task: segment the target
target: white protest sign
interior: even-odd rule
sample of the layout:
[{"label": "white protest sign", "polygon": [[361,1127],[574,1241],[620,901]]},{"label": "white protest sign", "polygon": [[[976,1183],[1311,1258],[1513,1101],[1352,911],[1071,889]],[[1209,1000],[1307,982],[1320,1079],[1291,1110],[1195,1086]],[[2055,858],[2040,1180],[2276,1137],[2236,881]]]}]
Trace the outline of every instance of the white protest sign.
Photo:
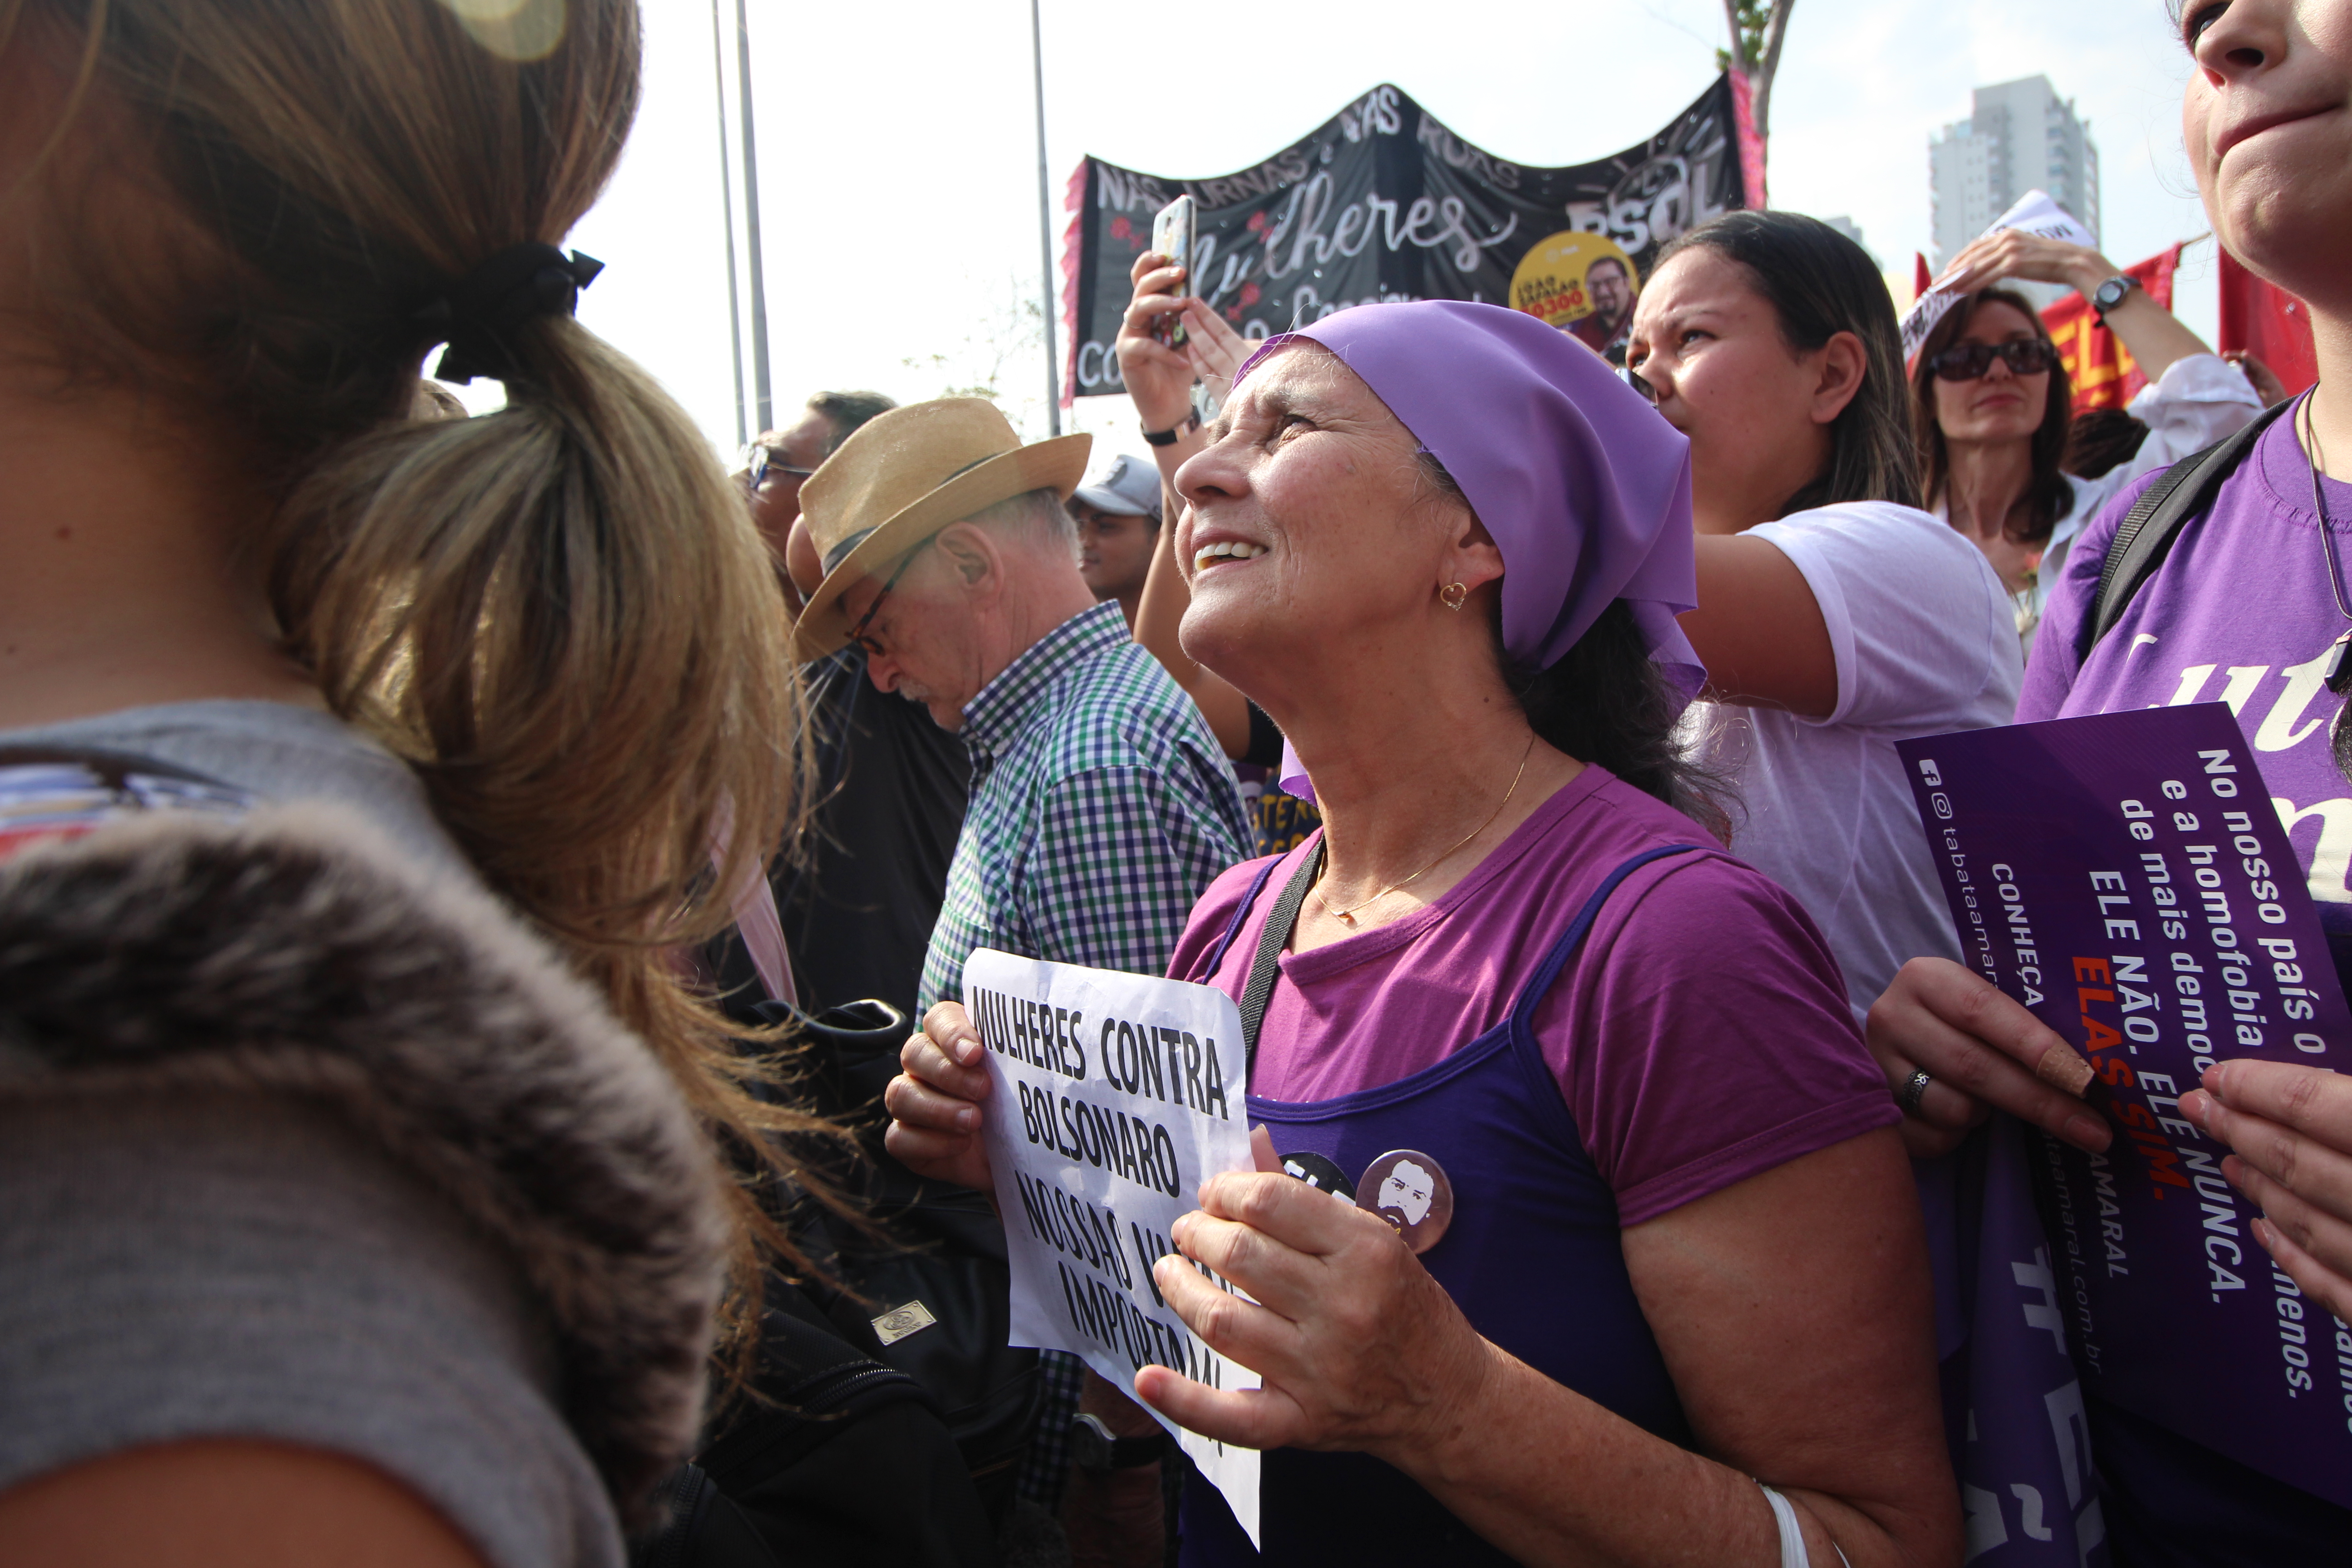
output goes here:
[{"label": "white protest sign", "polygon": [[[1072,1352],[1124,1392],[1141,1365],[1156,1363],[1222,1390],[1257,1388],[1259,1377],[1204,1345],[1160,1296],[1150,1265],[1175,1249],[1168,1238],[1174,1219],[1195,1207],[1196,1189],[1209,1174],[1250,1170],[1242,1028],[1234,1000],[1213,987],[1034,960],[981,948],[964,966],[964,1005],[985,1047],[992,1090],[984,1129],[1011,1262],[1011,1343]],[[1258,1540],[1260,1454],[1181,1430],[1154,1413],[1223,1497],[1254,1543]]]},{"label": "white protest sign", "polygon": [[[2073,216],[2061,208],[2046,192],[2037,189],[2029,191],[1978,237],[2012,229],[2083,247],[2095,247],[2095,238]],[[1934,327],[1959,301],[1959,293],[1933,287],[1915,302],[1901,321],[1902,348],[1906,362],[1915,356]]]}]

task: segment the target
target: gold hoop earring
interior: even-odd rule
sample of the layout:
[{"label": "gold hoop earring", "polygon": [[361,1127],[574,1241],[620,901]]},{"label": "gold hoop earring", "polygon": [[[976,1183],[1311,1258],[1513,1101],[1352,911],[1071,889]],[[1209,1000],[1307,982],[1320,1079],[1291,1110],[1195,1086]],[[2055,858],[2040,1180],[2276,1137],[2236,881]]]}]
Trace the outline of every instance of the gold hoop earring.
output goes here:
[{"label": "gold hoop earring", "polygon": [[1447,584],[1440,592],[1439,596],[1441,601],[1448,609],[1458,613],[1464,606],[1469,590],[1466,585],[1459,582]]}]

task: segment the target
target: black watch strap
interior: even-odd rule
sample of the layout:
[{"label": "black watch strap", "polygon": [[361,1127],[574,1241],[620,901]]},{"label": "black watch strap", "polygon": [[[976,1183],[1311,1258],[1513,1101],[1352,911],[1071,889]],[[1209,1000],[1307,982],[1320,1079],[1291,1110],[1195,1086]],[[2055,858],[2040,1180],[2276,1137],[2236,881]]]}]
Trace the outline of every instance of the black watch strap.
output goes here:
[{"label": "black watch strap", "polygon": [[2091,300],[2095,318],[2104,325],[2106,311],[2119,306],[2139,284],[2137,280],[2125,274],[2116,274],[2103,281],[2093,293]]},{"label": "black watch strap", "polygon": [[1145,441],[1155,447],[1173,445],[1181,434],[1199,429],[1202,424],[1198,408],[1188,411],[1186,418],[1168,429],[1156,432],[1146,428],[1142,433]]},{"label": "black watch strap", "polygon": [[1156,1430],[1144,1436],[1114,1438],[1099,1418],[1087,1413],[1073,1416],[1068,1430],[1071,1461],[1076,1467],[1091,1471],[1107,1471],[1138,1468],[1161,1459],[1165,1449],[1165,1434]]}]

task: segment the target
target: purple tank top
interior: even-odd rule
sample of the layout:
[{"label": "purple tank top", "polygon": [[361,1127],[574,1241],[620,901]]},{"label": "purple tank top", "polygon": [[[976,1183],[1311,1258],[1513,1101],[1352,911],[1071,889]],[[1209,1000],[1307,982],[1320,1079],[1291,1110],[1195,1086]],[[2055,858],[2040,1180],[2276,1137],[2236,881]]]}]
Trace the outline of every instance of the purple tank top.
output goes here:
[{"label": "purple tank top", "polygon": [[[1389,1151],[1412,1147],[1436,1157],[1454,1192],[1454,1221],[1423,1260],[1479,1332],[1530,1366],[1659,1436],[1687,1445],[1687,1421],[1624,1267],[1616,1195],[1594,1168],[1531,1026],[1538,1004],[1576,952],[1608,895],[1638,867],[1666,855],[1707,851],[1675,846],[1645,851],[1621,864],[1586,902],[1516,999],[1507,1021],[1432,1067],[1384,1086],[1323,1101],[1286,1102],[1248,1097],[1249,1118],[1268,1126],[1278,1152],[1317,1153],[1352,1175]],[[1370,1456],[1278,1449],[1265,1454],[1261,1501],[1263,1560],[1287,1565],[1461,1564],[1509,1563],[1399,1470]],[[1195,1483],[1183,1493],[1181,1562],[1185,1568],[1213,1568],[1261,1562],[1214,1489]],[[1222,939],[1188,979],[1213,974],[1277,862],[1267,862]]]}]

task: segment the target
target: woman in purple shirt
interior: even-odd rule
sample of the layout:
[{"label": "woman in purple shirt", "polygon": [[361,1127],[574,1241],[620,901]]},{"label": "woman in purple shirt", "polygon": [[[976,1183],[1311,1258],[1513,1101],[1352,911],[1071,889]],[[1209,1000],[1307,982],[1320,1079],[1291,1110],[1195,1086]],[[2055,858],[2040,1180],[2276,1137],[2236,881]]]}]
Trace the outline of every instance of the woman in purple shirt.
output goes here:
[{"label": "woman in purple shirt", "polygon": [[[1351,309],[1265,346],[1181,475],[1186,650],[1265,707],[1294,742],[1328,826],[1292,854],[1231,870],[1197,907],[1172,969],[1261,1003],[1249,1106],[1284,1171],[1213,1177],[1175,1241],[1250,1294],[1227,1297],[1175,1258],[1160,1260],[1157,1287],[1211,1345],[1264,1375],[1262,1393],[1221,1393],[1146,1366],[1135,1394],[1192,1430],[1265,1450],[1264,1559],[1306,1563],[1953,1563],[1960,1535],[1937,1413],[1924,1248],[1889,1107],[1853,1027],[1835,963],[1794,900],[1716,845],[1670,731],[1698,670],[1673,616],[1694,598],[1688,445],[1585,349],[1531,317],[1488,305],[1424,302]],[[961,1012],[939,1009],[889,1091],[892,1150],[930,1173],[985,1186],[985,1070]],[[1188,1489],[1182,1550],[1189,1564],[1255,1560],[1213,1490]],[[1392,1222],[1316,1191],[1352,1185],[1397,1210]]]},{"label": "woman in purple shirt", "polygon": [[[2092,639],[2085,622],[2112,541],[2145,482],[2122,491],[2070,551],[2030,664],[2017,717],[2030,721],[2216,700],[2230,703],[2260,761],[2268,795],[2285,823],[2342,974],[2352,969],[2352,796],[2340,764],[2342,700],[2326,682],[2332,654],[2352,626],[2352,590],[2325,542],[2352,518],[2352,289],[2343,259],[2352,243],[2352,0],[2175,0],[2181,38],[2194,60],[2182,111],[2185,147],[2217,237],[2243,264],[2309,305],[2321,374],[2316,391],[2273,418],[2103,638]],[[2341,1563],[2352,1550],[2352,1512],[2245,1467],[2093,1395],[2087,1408],[2113,1559],[2118,1565]],[[2266,1212],[2254,1235],[2311,1301],[2342,1320],[2352,1313],[2352,1087],[2338,1076],[2273,1060],[2221,1061],[2180,1105],[2216,1143],[2235,1149],[2223,1172]],[[1905,1133],[1916,1152],[1940,1152],[1996,1106],[2087,1150],[2105,1151],[2114,1133],[2091,1107],[2037,1074],[2063,1042],[1992,987],[1953,963],[1922,958],[1906,966],[1870,1014],[1870,1041],[1892,1084],[1927,1075]],[[2182,1323],[2183,1358],[2193,1357],[2200,1324]],[[2318,1394],[2352,1404],[2330,1376]]]}]

